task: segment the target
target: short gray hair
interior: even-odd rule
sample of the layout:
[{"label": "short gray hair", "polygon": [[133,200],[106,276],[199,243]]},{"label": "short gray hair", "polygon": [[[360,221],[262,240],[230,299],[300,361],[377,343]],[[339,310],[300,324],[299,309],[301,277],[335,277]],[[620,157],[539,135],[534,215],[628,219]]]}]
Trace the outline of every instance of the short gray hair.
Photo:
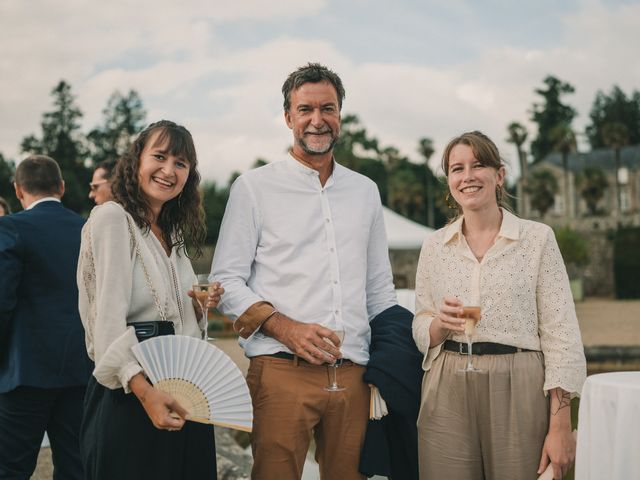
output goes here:
[{"label": "short gray hair", "polygon": [[318,83],[324,81],[331,83],[334,87],[337,93],[339,108],[341,110],[343,100],[345,96],[345,91],[341,79],[336,73],[324,66],[318,63],[310,63],[297,69],[288,76],[282,87],[282,91],[284,98],[284,110],[288,111],[290,107],[290,100],[291,92],[299,88],[306,83]]}]

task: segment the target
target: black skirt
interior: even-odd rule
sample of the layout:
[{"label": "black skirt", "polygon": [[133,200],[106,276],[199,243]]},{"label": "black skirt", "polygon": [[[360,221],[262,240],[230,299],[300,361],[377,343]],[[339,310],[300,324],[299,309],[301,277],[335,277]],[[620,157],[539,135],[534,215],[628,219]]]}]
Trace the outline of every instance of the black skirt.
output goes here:
[{"label": "black skirt", "polygon": [[214,430],[213,426],[187,421],[181,430],[172,432],[155,428],[135,395],[124,393],[123,389],[111,390],[101,385],[91,376],[84,401],[84,414],[80,435],[81,454],[87,480],[181,480],[185,479],[206,480],[217,478]]}]

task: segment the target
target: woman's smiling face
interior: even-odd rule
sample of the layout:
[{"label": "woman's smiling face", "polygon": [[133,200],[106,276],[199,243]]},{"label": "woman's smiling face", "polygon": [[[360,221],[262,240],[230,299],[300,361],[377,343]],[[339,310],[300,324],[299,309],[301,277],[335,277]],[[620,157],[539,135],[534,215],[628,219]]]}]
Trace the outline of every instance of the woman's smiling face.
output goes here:
[{"label": "woman's smiling face", "polygon": [[[163,131],[159,130],[151,135],[140,155],[138,173],[139,186],[152,210],[159,212],[166,202],[178,196],[182,191],[188,179],[190,168],[190,164],[188,160],[180,156],[175,156],[169,152],[169,136],[162,135]],[[165,137],[162,142],[161,137]]]},{"label": "woman's smiling face", "polygon": [[484,165],[477,159],[471,146],[464,144],[457,144],[452,149],[449,156],[447,182],[452,195],[463,211],[481,210],[493,206],[497,206],[496,187],[503,185],[505,172],[503,166],[498,169]]}]

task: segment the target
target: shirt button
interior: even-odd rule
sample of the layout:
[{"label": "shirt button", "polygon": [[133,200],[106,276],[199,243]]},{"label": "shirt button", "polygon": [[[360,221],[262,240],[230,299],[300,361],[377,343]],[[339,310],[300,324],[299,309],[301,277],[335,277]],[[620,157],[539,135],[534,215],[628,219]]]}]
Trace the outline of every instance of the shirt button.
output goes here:
[{"label": "shirt button", "polygon": [[337,282],[339,281],[335,280],[332,282],[336,285],[339,283]]},{"label": "shirt button", "polygon": [[341,312],[339,310],[335,310],[335,314],[337,315]]},{"label": "shirt button", "polygon": [[330,252],[334,252],[336,250],[333,248],[334,247],[330,248]]},{"label": "shirt button", "polygon": [[328,224],[330,221],[330,220],[331,219],[327,218],[325,219]]}]

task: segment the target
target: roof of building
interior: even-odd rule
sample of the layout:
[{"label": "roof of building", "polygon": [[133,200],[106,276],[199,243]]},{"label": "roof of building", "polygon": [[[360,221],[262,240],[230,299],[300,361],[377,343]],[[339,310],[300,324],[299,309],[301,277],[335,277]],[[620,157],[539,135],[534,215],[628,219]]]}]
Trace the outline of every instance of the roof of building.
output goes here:
[{"label": "roof of building", "polygon": [[[569,154],[568,161],[568,166],[570,171],[581,171],[587,168],[596,168],[613,171],[615,167],[614,149],[597,149],[589,152],[576,152]],[[626,167],[635,170],[640,169],[640,145],[623,147],[620,151],[620,167]],[[557,152],[549,155],[536,165],[534,168],[545,163],[549,163],[562,169],[562,154]]]},{"label": "roof of building", "polygon": [[386,207],[383,207],[383,213],[388,241],[389,249],[394,250],[405,250],[420,249],[425,238],[434,230],[406,218],[398,214]]}]

